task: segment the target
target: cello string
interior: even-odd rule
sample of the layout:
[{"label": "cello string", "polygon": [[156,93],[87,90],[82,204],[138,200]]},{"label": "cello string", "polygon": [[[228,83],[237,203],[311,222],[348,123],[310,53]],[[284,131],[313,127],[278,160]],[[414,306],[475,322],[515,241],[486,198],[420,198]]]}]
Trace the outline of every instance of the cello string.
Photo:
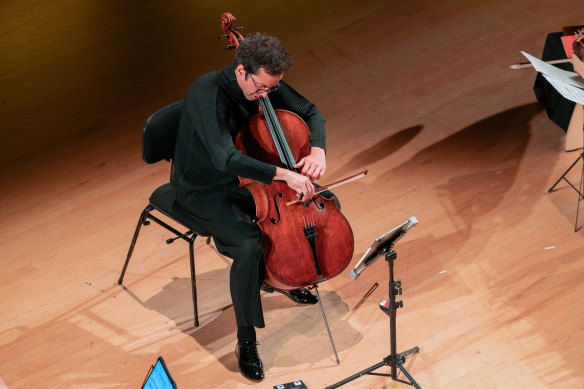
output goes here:
[{"label": "cello string", "polygon": [[273,111],[269,105],[267,99],[262,97],[260,100],[265,119],[268,125],[269,129],[282,162],[283,162],[286,167],[288,163],[286,159],[285,151],[280,137],[277,131],[277,120],[274,119],[273,115]]},{"label": "cello string", "polygon": [[282,148],[281,141],[279,140],[274,127],[273,119],[270,114],[269,109],[267,106],[264,98],[260,98],[260,104],[262,108],[266,122],[270,131],[273,140],[279,156],[283,166],[287,167],[288,166],[287,162],[286,157]]},{"label": "cello string", "polygon": [[287,142],[285,136],[277,118],[274,110],[268,97],[266,96],[265,98],[261,98],[259,102],[263,102],[262,107],[275,142],[278,142],[280,147],[277,146],[279,152],[282,151],[281,157],[282,159],[282,154],[286,162],[285,165],[289,170],[295,171],[294,165],[297,164],[295,160]]},{"label": "cello string", "polygon": [[264,101],[267,113],[273,126],[273,132],[277,138],[283,152],[284,158],[286,161],[286,165],[290,171],[294,169],[295,162],[291,151],[284,135],[281,127],[275,113],[270,100],[266,97]]}]

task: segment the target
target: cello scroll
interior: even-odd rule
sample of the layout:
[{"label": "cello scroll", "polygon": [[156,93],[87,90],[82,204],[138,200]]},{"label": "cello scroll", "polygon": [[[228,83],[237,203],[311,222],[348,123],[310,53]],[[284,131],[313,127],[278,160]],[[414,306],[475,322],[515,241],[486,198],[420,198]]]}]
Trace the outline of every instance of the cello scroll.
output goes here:
[{"label": "cello scroll", "polygon": [[221,24],[224,34],[219,37],[219,39],[229,39],[230,44],[225,47],[226,50],[234,49],[236,50],[239,46],[239,42],[241,42],[244,38],[238,31],[244,27],[235,27],[235,22],[236,18],[229,12],[225,12],[221,17]]}]

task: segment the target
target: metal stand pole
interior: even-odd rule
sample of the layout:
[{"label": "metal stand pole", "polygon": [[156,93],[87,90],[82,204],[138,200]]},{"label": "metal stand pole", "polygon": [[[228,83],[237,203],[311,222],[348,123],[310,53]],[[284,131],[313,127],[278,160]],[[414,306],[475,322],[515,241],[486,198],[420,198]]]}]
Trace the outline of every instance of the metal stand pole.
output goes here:
[{"label": "metal stand pole", "polygon": [[[390,248],[386,253],[385,258],[388,263],[389,269],[389,299],[386,306],[379,307],[390,317],[390,342],[391,354],[387,356],[380,362],[345,379],[325,388],[330,389],[336,388],[349,382],[366,374],[388,376],[392,378],[392,380],[408,384],[413,386],[417,389],[422,389],[419,385],[409,373],[404,366],[407,355],[419,352],[419,347],[415,347],[404,352],[397,354],[396,316],[397,309],[403,307],[402,301],[396,302],[396,295],[402,295],[401,281],[394,281],[394,262],[397,257],[397,253]],[[391,369],[391,375],[371,372],[384,366],[389,366]],[[397,378],[397,369],[401,370],[409,381],[402,380]]]}]

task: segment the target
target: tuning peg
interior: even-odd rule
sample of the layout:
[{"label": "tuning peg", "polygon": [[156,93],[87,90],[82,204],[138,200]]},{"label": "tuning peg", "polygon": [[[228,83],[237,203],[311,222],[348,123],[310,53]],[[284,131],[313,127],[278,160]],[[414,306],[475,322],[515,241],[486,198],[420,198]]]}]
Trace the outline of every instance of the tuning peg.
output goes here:
[{"label": "tuning peg", "polygon": [[224,35],[221,35],[217,38],[220,39],[227,39],[228,37],[228,35],[226,34],[222,34]]},{"label": "tuning peg", "polygon": [[225,48],[225,50],[231,50],[236,48],[236,46],[232,44],[228,45]]}]

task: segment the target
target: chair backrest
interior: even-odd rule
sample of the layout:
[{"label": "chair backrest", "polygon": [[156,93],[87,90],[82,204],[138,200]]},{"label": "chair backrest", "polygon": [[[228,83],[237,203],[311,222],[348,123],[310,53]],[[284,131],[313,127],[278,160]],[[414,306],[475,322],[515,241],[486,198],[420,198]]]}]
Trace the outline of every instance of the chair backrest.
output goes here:
[{"label": "chair backrest", "polygon": [[150,164],[155,163],[163,159],[169,160],[173,159],[176,141],[183,103],[181,99],[162,108],[150,116],[147,120],[143,128],[142,151],[143,160]]}]

